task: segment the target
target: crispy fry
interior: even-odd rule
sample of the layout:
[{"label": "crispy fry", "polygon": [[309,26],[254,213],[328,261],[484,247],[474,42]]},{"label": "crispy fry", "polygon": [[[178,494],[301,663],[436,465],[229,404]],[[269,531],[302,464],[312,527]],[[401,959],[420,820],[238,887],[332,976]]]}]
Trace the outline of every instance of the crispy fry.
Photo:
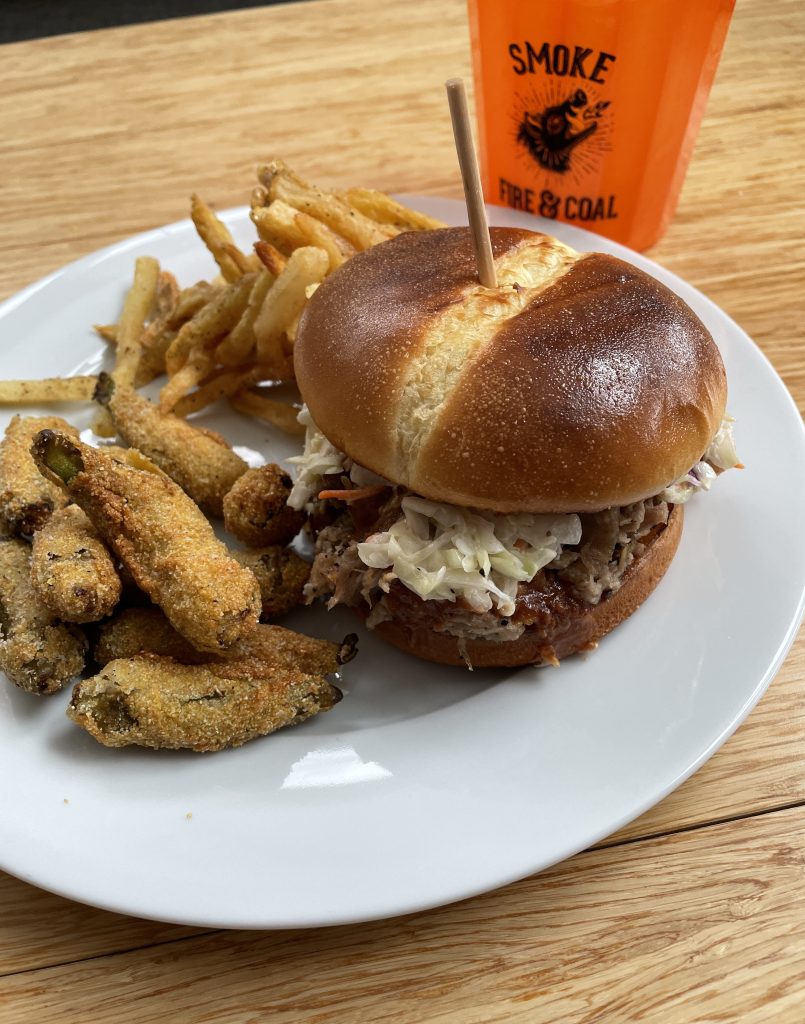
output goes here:
[{"label": "crispy fry", "polygon": [[195,284],[180,291],[173,309],[166,319],[166,325],[168,329],[176,330],[193,317],[202,307],[208,303],[216,290],[213,285],[205,281],[200,281]]},{"label": "crispy fry", "polygon": [[192,350],[183,366],[171,376],[160,392],[159,407],[163,414],[171,413],[178,402],[186,395],[201,384],[214,370],[215,360],[213,353],[200,346]]},{"label": "crispy fry", "polygon": [[305,429],[298,421],[299,410],[292,405],[269,398],[259,393],[259,389],[247,389],[238,392],[230,398],[230,404],[235,410],[277,427],[287,433],[298,436],[304,435]]},{"label": "crispy fry", "polygon": [[36,694],[55,693],[84,668],[85,637],[77,627],[60,623],[37,596],[31,583],[30,564],[30,550],[24,542],[18,540],[0,541],[0,624],[2,635],[0,642],[0,668],[16,686]]},{"label": "crispy fry", "polygon": [[140,353],[134,383],[134,387],[141,387],[150,382],[165,372],[165,353],[176,334],[176,330],[168,327],[168,323],[173,317],[180,293],[175,277],[164,269],[159,275],[153,313],[151,319],[140,338]]},{"label": "crispy fry", "polygon": [[266,195],[270,203],[278,199],[322,222],[360,251],[390,238],[399,233],[398,229],[388,224],[379,224],[362,214],[337,196],[304,182],[286,167],[282,161],[274,161],[258,169],[258,179],[266,190]]},{"label": "crispy fry", "polygon": [[118,326],[115,367],[112,373],[113,378],[122,384],[133,385],[141,352],[140,340],[147,320],[155,303],[159,281],[160,270],[158,261],[150,257],[138,257],[135,264],[135,271],[133,284],[126,298]]},{"label": "crispy fry", "polygon": [[306,288],[321,281],[327,273],[329,265],[328,255],[323,250],[309,245],[294,251],[282,272],[268,293],[254,324],[258,358],[261,362],[270,363],[281,349],[282,338],[290,323],[299,316],[307,301]]},{"label": "crispy fry", "polygon": [[42,527],[53,512],[67,505],[68,500],[60,488],[44,478],[31,457],[30,450],[33,439],[42,429],[57,430],[76,438],[79,433],[60,417],[21,417],[17,415],[12,418],[0,443],[0,523],[9,536],[29,536]]},{"label": "crispy fry", "polygon": [[116,345],[118,336],[118,324],[108,324],[104,325],[96,324],[92,327],[100,337],[109,344]]},{"label": "crispy fry", "polygon": [[190,320],[183,325],[167,350],[165,359],[167,371],[171,374],[175,373],[183,366],[194,349],[209,350],[225,334],[233,328],[245,309],[255,278],[253,274],[246,274],[233,283],[221,289],[215,290],[209,302],[202,306]]},{"label": "crispy fry", "polygon": [[248,551],[234,551],[233,555],[239,563],[251,569],[257,578],[260,588],[262,604],[261,619],[265,621],[283,616],[302,603],[304,587],[310,575],[310,565],[290,548],[272,546],[267,548]]},{"label": "crispy fry", "polygon": [[227,282],[235,282],[246,272],[247,258],[237,247],[228,229],[212,210],[195,192],[191,197],[191,217],[199,235],[218,265],[222,275]]},{"label": "crispy fry", "polygon": [[226,530],[244,543],[252,547],[288,544],[302,527],[305,517],[303,512],[290,508],[286,503],[293,484],[291,477],[276,464],[268,464],[246,470],[235,482],[223,498],[223,515]]},{"label": "crispy fry", "polygon": [[178,400],[172,411],[175,416],[183,418],[200,411],[224,397],[229,397],[248,383],[254,370],[231,369],[223,370],[215,370],[212,375],[194,390],[186,394]]},{"label": "crispy fry", "polygon": [[108,375],[101,373],[94,397],[111,415],[116,431],[125,442],[143,453],[166,473],[205,511],[214,516],[222,515],[224,496],[247,469],[247,465],[217,433],[195,426],[172,414],[163,414],[158,407],[132,389],[116,385]]},{"label": "crispy fry", "polygon": [[133,576],[137,585],[162,607],[174,627],[199,650],[218,651],[227,648],[253,630],[257,622],[260,608],[259,588],[252,573],[237,563],[217,538],[205,516],[179,486],[162,474],[139,468],[136,452],[126,464],[98,450],[46,429],[38,435],[31,450],[38,465],[55,482],[61,482],[72,499],[82,507],[102,537]]},{"label": "crispy fry", "polygon": [[184,664],[257,660],[273,671],[298,669],[306,673],[322,675],[335,673],[356,655],[357,636],[351,633],[339,644],[306,636],[278,626],[260,624],[251,635],[228,651],[214,656],[197,651],[175,631],[161,611],[153,606],[124,609],[99,628],[98,637],[93,653],[94,660],[102,666],[113,660],[132,657],[144,653],[167,657]]},{"label": "crispy fry", "polygon": [[161,749],[190,749],[201,753],[239,746],[250,740],[304,720],[321,711],[329,710],[343,697],[340,691],[324,677],[305,674],[298,670],[274,672],[261,665],[245,667],[230,662],[191,666],[182,665],[168,658],[148,655],[109,662],[98,676],[75,685],[67,715],[104,745],[115,747],[135,745]]},{"label": "crispy fry", "polygon": [[286,256],[270,243],[262,239],[254,244],[255,253],[259,260],[266,270],[270,272],[273,278],[277,278],[284,268],[287,262]]},{"label": "crispy fry", "polygon": [[119,601],[122,589],[113,558],[84,513],[77,505],[71,505],[66,508],[56,511],[42,528],[34,534],[31,553],[31,582],[38,597],[51,612],[63,621],[77,623],[95,622],[109,615]]},{"label": "crispy fry", "polygon": [[365,188],[351,188],[340,195],[350,206],[376,222],[393,226],[400,231],[411,230],[430,230],[446,227],[443,222],[405,206],[381,191]]},{"label": "crispy fry", "polygon": [[[255,207],[251,213],[251,218],[264,244],[270,244],[281,252],[288,255],[297,248],[308,245],[313,245],[325,250],[329,258],[331,271],[336,269],[357,252],[355,246],[318,219],[297,209],[280,199],[276,199],[266,207]],[[258,255],[262,257],[261,251],[255,246]]]},{"label": "crispy fry", "polygon": [[269,290],[276,278],[267,270],[263,270],[255,279],[245,308],[237,322],[215,350],[215,358],[226,366],[239,366],[251,356],[255,346],[254,324]]},{"label": "crispy fry", "polygon": [[36,380],[12,380],[0,381],[0,404],[31,404],[78,401],[86,401],[93,391],[97,378],[89,374],[66,378],[48,378]]}]

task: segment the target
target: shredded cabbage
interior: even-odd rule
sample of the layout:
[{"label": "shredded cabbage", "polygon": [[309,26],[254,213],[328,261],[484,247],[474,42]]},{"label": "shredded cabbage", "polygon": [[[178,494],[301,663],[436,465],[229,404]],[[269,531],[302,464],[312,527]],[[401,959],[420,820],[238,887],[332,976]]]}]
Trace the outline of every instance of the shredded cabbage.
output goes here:
[{"label": "shredded cabbage", "polygon": [[562,545],[579,543],[582,523],[577,515],[487,514],[407,495],[401,502],[402,517],[386,531],[374,534],[358,545],[358,556],[367,567],[389,569],[380,582],[384,590],[395,577],[422,598],[454,601],[460,596],[477,612],[489,611],[494,606],[501,616],[514,614],[518,582],[530,580],[559,554]]},{"label": "shredded cabbage", "polygon": [[716,467],[723,470],[734,468],[739,461],[734,440],[732,426],[734,419],[727,415],[723,420],[714,438],[704,456],[704,460]]},{"label": "shredded cabbage", "polygon": [[286,503],[294,509],[300,510],[319,492],[321,477],[328,474],[339,474],[345,472],[344,455],[332,445],[316,426],[307,407],[303,406],[297,418],[306,428],[305,446],[302,455],[290,457],[287,461],[298,468],[295,482]]},{"label": "shredded cabbage", "polygon": [[673,504],[684,504],[699,491],[708,491],[717,477],[717,470],[727,470],[737,465],[738,461],[732,430],[733,419],[727,415],[723,420],[711,443],[701,461],[697,462],[687,473],[664,490],[660,496],[664,500]]}]

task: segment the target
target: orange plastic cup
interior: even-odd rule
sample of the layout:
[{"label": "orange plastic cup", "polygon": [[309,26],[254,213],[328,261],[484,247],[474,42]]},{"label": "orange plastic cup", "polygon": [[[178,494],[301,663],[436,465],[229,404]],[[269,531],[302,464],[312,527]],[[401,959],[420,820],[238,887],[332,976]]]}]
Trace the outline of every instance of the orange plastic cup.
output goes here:
[{"label": "orange plastic cup", "polygon": [[475,78],[482,178],[487,201],[582,226],[642,251],[662,237],[673,215],[728,27],[735,0],[468,0]]}]

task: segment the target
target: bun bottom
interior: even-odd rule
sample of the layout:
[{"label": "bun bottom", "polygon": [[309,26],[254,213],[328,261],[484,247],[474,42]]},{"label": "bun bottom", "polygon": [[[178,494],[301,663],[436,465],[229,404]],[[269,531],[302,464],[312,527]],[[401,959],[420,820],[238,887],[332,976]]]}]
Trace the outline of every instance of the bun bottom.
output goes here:
[{"label": "bun bottom", "polygon": [[[667,525],[626,571],[619,589],[602,599],[597,605],[579,606],[578,612],[556,617],[547,628],[527,627],[518,639],[510,641],[467,640],[462,646],[473,668],[496,667],[516,667],[546,663],[541,652],[552,646],[557,659],[561,660],[579,651],[592,649],[598,641],[636,611],[655,588],[667,570],[676,552],[682,532],[684,514],[682,505],[672,507]],[[392,645],[417,657],[440,664],[466,667],[467,663],[459,647],[459,639],[446,633],[422,629],[413,629],[391,618],[378,624],[373,631]]]}]

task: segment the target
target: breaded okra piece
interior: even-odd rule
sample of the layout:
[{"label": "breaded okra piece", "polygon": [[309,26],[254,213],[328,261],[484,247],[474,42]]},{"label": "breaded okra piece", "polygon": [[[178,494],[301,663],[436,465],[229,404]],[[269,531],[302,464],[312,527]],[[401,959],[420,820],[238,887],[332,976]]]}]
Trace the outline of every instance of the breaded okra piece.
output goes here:
[{"label": "breaded okra piece", "polygon": [[[297,669],[305,673],[318,674],[334,673],[356,656],[357,635],[351,633],[339,644],[306,636],[278,626],[259,625],[252,635],[214,658],[226,662],[257,662],[276,670]],[[140,654],[152,654],[170,658],[182,664],[201,664],[211,661],[211,655],[196,650],[172,627],[160,609],[153,607],[126,608],[100,627],[93,653],[95,660],[100,666],[117,659],[130,658]]]},{"label": "breaded okra piece", "polygon": [[225,649],[254,630],[258,620],[261,602],[259,588],[253,573],[236,562],[195,503],[166,474],[154,472],[135,449],[128,452],[128,462],[51,431],[44,431],[36,437],[32,450],[36,463],[56,481],[61,481],[71,498],[84,510],[93,525],[130,573],[138,587],[162,608],[171,623],[196,649],[214,652]]},{"label": "breaded okra piece", "polygon": [[17,415],[12,418],[0,443],[0,523],[8,536],[29,536],[42,527],[53,512],[66,506],[69,500],[60,487],[43,476],[31,457],[30,449],[33,438],[43,429],[52,429],[77,438],[79,433],[64,420],[58,417],[21,417]]},{"label": "breaded okra piece", "polygon": [[241,664],[224,661],[192,666],[182,665],[169,658],[143,655],[109,662],[96,676],[75,685],[67,716],[104,745],[112,747],[135,745],[161,749],[188,749],[204,753],[237,746],[330,709],[342,698],[341,691],[324,677],[292,669],[274,671],[265,666],[254,666],[254,671],[245,671]]},{"label": "breaded okra piece", "polygon": [[305,519],[304,511],[292,509],[286,502],[293,484],[289,475],[276,464],[268,464],[257,468],[249,469],[236,481],[223,500],[224,525],[227,530],[244,543],[253,547],[288,544],[303,526]]},{"label": "breaded okra piece", "polygon": [[220,517],[223,511],[223,498],[248,467],[219,434],[193,425],[173,414],[163,414],[156,405],[130,387],[116,384],[108,374],[100,373],[94,399],[109,411],[118,434],[128,444],[137,448],[165,472],[208,514]]},{"label": "breaded okra piece", "polygon": [[0,642],[0,669],[20,688],[36,694],[48,694],[56,692],[83,669],[86,641],[79,628],[58,622],[53,614],[39,599],[32,586],[30,576],[30,548],[23,540],[0,541],[0,628],[3,636]]},{"label": "breaded okra piece", "polygon": [[34,534],[31,552],[31,580],[35,591],[44,604],[63,621],[81,623],[98,621],[111,613],[120,599],[122,587],[113,557],[82,510],[75,504],[53,513],[45,525]]},{"label": "breaded okra piece", "polygon": [[287,613],[303,603],[303,590],[310,574],[310,566],[293,549],[276,546],[247,551],[234,551],[233,555],[241,565],[248,567],[256,576],[261,592],[262,606],[261,619],[266,620],[278,617]]}]

